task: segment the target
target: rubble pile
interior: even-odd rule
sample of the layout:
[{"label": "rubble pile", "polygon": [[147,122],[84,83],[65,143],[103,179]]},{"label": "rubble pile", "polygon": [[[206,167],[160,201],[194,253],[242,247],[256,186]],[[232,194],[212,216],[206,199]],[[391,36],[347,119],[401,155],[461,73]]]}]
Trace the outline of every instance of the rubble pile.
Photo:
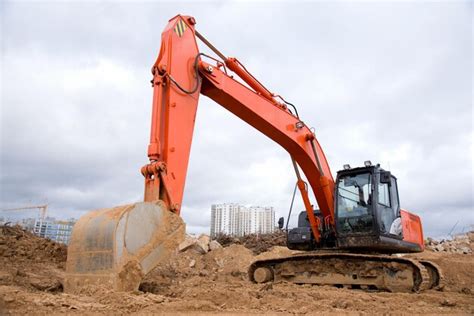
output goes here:
[{"label": "rubble pile", "polygon": [[187,234],[184,241],[179,245],[178,250],[181,252],[185,251],[189,249],[193,249],[199,253],[204,254],[210,251],[222,248],[222,246],[219,242],[215,240],[211,240],[208,235],[203,234],[196,238]]},{"label": "rubble pile", "polygon": [[442,252],[464,254],[469,254],[473,253],[474,247],[474,231],[472,231],[467,233],[455,236],[451,239],[438,241],[431,238],[428,238],[425,243],[427,248],[435,252]]},{"label": "rubble pile", "polygon": [[146,276],[140,285],[139,290],[143,292],[175,297],[182,283],[195,278],[199,280],[217,281],[221,279],[232,278],[247,282],[247,271],[248,267],[254,259],[252,251],[239,244],[232,244],[224,248],[220,243],[206,235],[202,235],[198,237],[187,235],[185,239],[178,247],[178,251],[161,263],[152,271]]},{"label": "rubble pile", "polygon": [[273,233],[269,234],[251,234],[240,237],[234,237],[223,234],[217,235],[215,239],[224,247],[234,244],[240,244],[249,249],[256,255],[265,252],[269,250],[275,246],[286,246],[286,232],[279,230]]},{"label": "rubble pile", "polygon": [[[248,283],[248,268],[254,260],[289,255],[293,252],[285,247],[271,245],[280,243],[279,238],[285,234],[263,235],[259,236],[253,235],[240,238],[225,236],[217,239],[224,242],[223,246],[218,240],[213,240],[207,235],[203,234],[198,237],[187,235],[184,241],[180,244],[176,253],[158,266],[146,276],[140,286],[140,291],[163,295],[174,295],[177,285],[191,278],[203,278],[210,281],[226,281],[230,279]],[[258,240],[263,240],[263,246],[257,247]]]}]

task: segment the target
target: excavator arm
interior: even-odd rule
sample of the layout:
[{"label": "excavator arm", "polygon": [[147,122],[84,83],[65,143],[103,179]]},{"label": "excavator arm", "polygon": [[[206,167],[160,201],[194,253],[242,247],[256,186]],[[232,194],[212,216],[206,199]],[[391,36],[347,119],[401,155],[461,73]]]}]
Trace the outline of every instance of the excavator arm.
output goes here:
[{"label": "excavator arm", "polygon": [[[178,15],[170,20],[162,35],[162,44],[159,55],[152,69],[154,93],[150,144],[148,148],[150,163],[142,168],[142,173],[145,177],[145,201],[163,200],[173,212],[179,213],[181,207],[199,94],[201,93],[213,100],[283,147],[290,155],[293,161],[304,203],[315,239],[319,241],[319,227],[322,223],[315,217],[307,186],[299,174],[299,166],[308,180],[327,225],[334,225],[334,181],[324,153],[314,134],[304,122],[283,103],[278,102],[275,96],[247,71],[243,65],[234,58],[227,58],[194,29],[195,21],[192,17]],[[198,37],[216,53],[222,61],[209,57],[210,62],[203,61],[207,56],[198,52],[196,37]],[[246,85],[236,80],[226,69],[232,70]]]}]

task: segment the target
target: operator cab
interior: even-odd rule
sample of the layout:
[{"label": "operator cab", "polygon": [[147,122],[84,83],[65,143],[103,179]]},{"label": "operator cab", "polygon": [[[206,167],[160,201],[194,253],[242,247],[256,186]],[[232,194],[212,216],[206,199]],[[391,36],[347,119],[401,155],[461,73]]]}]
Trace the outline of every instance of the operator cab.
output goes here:
[{"label": "operator cab", "polygon": [[397,179],[388,171],[381,168],[379,164],[373,165],[367,160],[365,167],[351,168],[347,165],[337,173],[335,193],[335,212],[337,243],[339,248],[388,252],[405,252],[420,251],[418,244],[409,242],[403,240],[402,223],[397,184]]},{"label": "operator cab", "polygon": [[[287,245],[289,249],[302,250],[312,250],[320,248],[335,248],[365,252],[396,253],[419,252],[423,250],[423,238],[420,217],[400,209],[397,180],[390,172],[383,169],[378,164],[374,166],[367,160],[364,167],[355,168],[345,165],[343,170],[338,171],[335,185],[335,233],[333,228],[326,225],[320,226],[321,239],[318,244],[314,239],[306,211],[300,212],[298,220],[298,226],[288,231]],[[324,218],[318,209],[314,209],[314,216],[319,218],[319,222],[324,223]]]}]

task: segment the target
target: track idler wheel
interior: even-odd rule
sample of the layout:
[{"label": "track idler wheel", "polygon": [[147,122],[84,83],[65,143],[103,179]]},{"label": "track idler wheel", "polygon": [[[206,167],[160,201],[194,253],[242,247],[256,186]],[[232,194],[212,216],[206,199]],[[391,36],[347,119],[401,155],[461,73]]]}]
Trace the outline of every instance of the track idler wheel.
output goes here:
[{"label": "track idler wheel", "polygon": [[258,267],[253,273],[253,278],[256,283],[264,283],[275,280],[274,279],[274,272],[272,268],[268,267]]}]

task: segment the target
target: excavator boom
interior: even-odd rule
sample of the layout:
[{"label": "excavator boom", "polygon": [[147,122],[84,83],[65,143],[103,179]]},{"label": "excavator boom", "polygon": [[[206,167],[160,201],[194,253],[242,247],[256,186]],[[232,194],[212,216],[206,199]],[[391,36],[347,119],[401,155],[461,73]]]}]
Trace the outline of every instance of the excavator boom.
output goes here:
[{"label": "excavator boom", "polygon": [[[329,223],[334,224],[334,181],[324,153],[314,134],[298,116],[290,111],[284,103],[280,103],[258,80],[254,78],[236,58],[227,58],[194,29],[195,21],[192,17],[179,15],[170,20],[162,35],[162,44],[159,55],[152,69],[154,93],[151,135],[148,153],[151,163],[141,169],[145,179],[145,201],[164,200],[171,210],[178,213],[181,207],[199,94],[207,96],[282,146],[290,155],[295,164],[295,169],[299,175],[297,163],[306,176],[325,219]],[[299,185],[315,236],[319,237],[318,226],[322,224],[313,214],[308,187],[299,176]],[[211,64],[201,60],[207,56],[197,50],[196,36],[212,49],[223,61],[216,60]],[[248,86],[241,83],[227,73],[227,68],[235,72]]]}]

